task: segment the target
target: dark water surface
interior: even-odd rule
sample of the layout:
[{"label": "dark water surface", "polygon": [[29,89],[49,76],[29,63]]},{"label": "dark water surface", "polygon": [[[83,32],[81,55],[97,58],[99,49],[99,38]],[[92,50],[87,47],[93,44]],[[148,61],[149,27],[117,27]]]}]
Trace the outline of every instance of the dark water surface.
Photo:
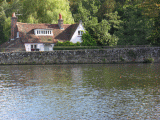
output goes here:
[{"label": "dark water surface", "polygon": [[72,65],[24,65],[0,66],[0,120],[44,120],[59,119],[77,120],[79,119],[99,120],[121,119],[119,120],[136,119],[141,119],[156,120],[160,119],[160,64],[91,64],[85,64],[75,65],[71,64]]}]

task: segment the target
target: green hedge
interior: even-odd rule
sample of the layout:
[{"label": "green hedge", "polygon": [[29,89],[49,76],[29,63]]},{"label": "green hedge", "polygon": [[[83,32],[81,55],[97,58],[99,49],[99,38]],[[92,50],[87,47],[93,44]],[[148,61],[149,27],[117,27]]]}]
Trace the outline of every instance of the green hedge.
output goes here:
[{"label": "green hedge", "polygon": [[53,50],[70,50],[83,49],[101,49],[103,47],[95,46],[54,46]]},{"label": "green hedge", "polygon": [[55,46],[80,46],[82,44],[80,42],[74,43],[73,43],[69,41],[62,42],[58,41]]}]

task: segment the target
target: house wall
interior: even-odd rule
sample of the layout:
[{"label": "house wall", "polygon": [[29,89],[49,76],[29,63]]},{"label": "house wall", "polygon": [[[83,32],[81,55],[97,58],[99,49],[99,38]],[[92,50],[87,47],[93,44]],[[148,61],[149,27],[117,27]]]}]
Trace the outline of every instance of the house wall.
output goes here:
[{"label": "house wall", "polygon": [[72,37],[70,41],[71,42],[75,43],[78,42],[82,42],[81,38],[83,37],[78,35],[78,30],[80,30],[84,31],[85,30],[81,23],[80,23]]},{"label": "house wall", "polygon": [[143,62],[145,58],[150,58],[150,57],[154,59],[154,62],[160,63],[160,47],[151,47],[147,48],[143,47],[144,48],[124,48],[104,49],[100,49],[72,50],[59,50],[47,52],[10,52],[6,53],[0,52],[0,64],[63,64],[83,63],[87,64],[92,63],[128,63]]},{"label": "house wall", "polygon": [[[25,48],[27,52],[30,52],[31,50],[31,45],[37,45],[37,49],[39,49],[39,51],[45,51],[44,48],[44,44],[42,43],[25,43]],[[49,51],[53,51],[54,44],[50,44],[52,45],[49,47]]]}]

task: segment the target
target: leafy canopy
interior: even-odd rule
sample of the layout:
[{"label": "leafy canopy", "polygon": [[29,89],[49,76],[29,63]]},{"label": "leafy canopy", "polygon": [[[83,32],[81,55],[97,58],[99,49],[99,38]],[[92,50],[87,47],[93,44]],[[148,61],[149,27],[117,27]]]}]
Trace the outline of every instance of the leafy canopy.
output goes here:
[{"label": "leafy canopy", "polygon": [[136,6],[126,6],[128,7],[124,8],[122,12],[123,12],[122,19],[123,23],[121,23],[121,25],[120,29],[116,32],[116,36],[119,38],[118,45],[143,45],[150,44],[148,40],[149,37],[151,33],[152,29],[153,22],[152,19],[151,19],[147,17],[142,15],[142,9],[141,9]]},{"label": "leafy canopy", "polygon": [[69,24],[74,23],[74,19],[72,17],[72,13],[71,13],[69,4],[68,0],[24,0],[22,5],[23,7],[22,11],[21,11],[23,15],[22,20],[22,22],[33,23],[50,23],[54,24],[58,22],[59,17],[59,13],[61,13],[63,18],[64,22],[65,23]]}]

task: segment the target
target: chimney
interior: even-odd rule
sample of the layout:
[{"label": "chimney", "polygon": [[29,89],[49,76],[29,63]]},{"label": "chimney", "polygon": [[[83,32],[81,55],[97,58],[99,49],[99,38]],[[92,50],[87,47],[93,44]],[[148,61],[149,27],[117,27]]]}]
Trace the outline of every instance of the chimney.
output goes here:
[{"label": "chimney", "polygon": [[60,29],[64,29],[63,26],[63,22],[62,15],[60,13],[59,16],[58,25]]},{"label": "chimney", "polygon": [[16,23],[17,25],[17,17],[15,15],[15,11],[12,15],[11,22],[11,40],[14,40],[16,38],[17,30]]}]

